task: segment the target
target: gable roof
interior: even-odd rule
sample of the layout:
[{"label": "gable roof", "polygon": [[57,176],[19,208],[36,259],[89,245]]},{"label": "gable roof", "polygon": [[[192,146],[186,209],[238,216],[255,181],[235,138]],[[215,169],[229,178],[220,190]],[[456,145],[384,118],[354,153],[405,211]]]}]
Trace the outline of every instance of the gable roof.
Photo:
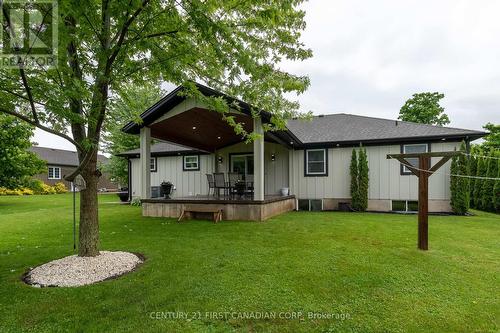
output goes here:
[{"label": "gable roof", "polygon": [[[72,151],[59,149],[50,148],[46,147],[32,146],[29,150],[37,154],[39,158],[47,162],[47,164],[52,165],[75,166],[76,168],[79,164],[78,157],[76,151]],[[104,164],[108,163],[108,158],[102,155],[98,155],[98,162]]]},{"label": "gable roof", "polygon": [[[184,88],[181,84],[141,114],[142,123],[140,124],[132,121],[126,124],[121,131],[131,134],[138,134],[141,128],[152,123],[178,104],[185,100],[187,97],[181,93]],[[234,102],[240,107],[240,111],[248,115],[252,115],[250,110],[254,107],[249,104],[234,97],[228,95],[196,82],[194,83],[200,93],[206,96],[218,97],[222,97],[230,103]],[[270,119],[270,114],[264,111],[260,111],[261,116],[265,119]]]},{"label": "gable roof", "polygon": [[341,113],[314,117],[310,120],[302,120],[296,119],[288,121],[287,127],[300,142],[305,145],[312,144],[336,143],[343,144],[370,143],[382,143],[416,141],[429,140],[427,141],[440,140],[461,140],[467,138],[473,140],[488,134],[480,131],[438,126],[396,120],[392,120]]},{"label": "gable roof", "polygon": [[[303,148],[318,146],[359,145],[399,143],[448,140],[460,141],[465,139],[474,140],[486,136],[486,132],[408,122],[348,114],[340,113],[321,116],[315,116],[310,120],[295,119],[288,121],[286,130],[266,134],[267,137],[273,136],[274,140],[290,147]],[[187,98],[182,93],[183,86],[179,86],[141,114],[142,124],[130,122],[122,129],[125,133],[138,134],[141,127],[147,126]],[[230,101],[234,101],[240,104],[242,112],[249,114],[252,107],[244,102],[203,85],[195,83],[200,92],[208,96],[220,96]],[[152,151],[153,154],[169,154],[187,152],[185,150],[169,146],[185,147],[168,143],[154,149],[163,149],[163,151]],[[139,149],[133,151],[125,152],[118,155],[122,156],[139,155]],[[265,121],[269,121],[271,115],[261,110],[261,114]],[[198,151],[193,148],[188,148],[192,151]]]},{"label": "gable roof", "polygon": [[[205,152],[192,148],[167,142],[161,142],[151,145],[151,156],[164,156],[181,155],[189,153],[205,154]],[[127,151],[117,154],[117,156],[128,157],[139,157],[140,153],[140,148]]]}]

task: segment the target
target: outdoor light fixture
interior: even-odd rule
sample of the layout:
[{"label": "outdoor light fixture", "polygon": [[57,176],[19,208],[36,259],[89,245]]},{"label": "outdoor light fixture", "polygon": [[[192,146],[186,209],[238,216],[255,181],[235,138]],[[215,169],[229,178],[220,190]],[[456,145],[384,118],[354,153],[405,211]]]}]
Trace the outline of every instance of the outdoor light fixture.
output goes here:
[{"label": "outdoor light fixture", "polygon": [[223,162],[223,157],[222,156],[218,156],[218,161],[221,165]]},{"label": "outdoor light fixture", "polygon": [[195,130],[196,130],[196,126],[193,126],[192,129]]},{"label": "outdoor light fixture", "polygon": [[271,161],[275,161],[276,157],[277,156],[273,153],[272,155],[271,153]]},{"label": "outdoor light fixture", "polygon": [[221,138],[221,136],[218,136],[217,139],[220,140]]}]

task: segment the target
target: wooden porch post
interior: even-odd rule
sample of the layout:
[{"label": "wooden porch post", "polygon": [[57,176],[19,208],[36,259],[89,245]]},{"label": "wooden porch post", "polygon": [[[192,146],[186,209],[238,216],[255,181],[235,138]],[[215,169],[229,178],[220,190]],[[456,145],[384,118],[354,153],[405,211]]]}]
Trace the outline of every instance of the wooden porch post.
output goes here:
[{"label": "wooden porch post", "polygon": [[429,172],[425,171],[430,169],[430,156],[419,156],[419,170],[420,168],[418,179],[419,183],[418,214],[418,248],[422,250],[428,250],[428,184]]},{"label": "wooden porch post", "polygon": [[[419,191],[418,196],[418,248],[422,250],[428,250],[428,183],[429,177],[454,156],[460,152],[452,151],[450,152],[411,153],[403,154],[388,154],[387,159],[395,158],[402,164],[408,167],[408,168],[414,175],[418,177],[418,185]],[[419,167],[415,168],[408,162],[407,158],[419,158]],[[431,167],[431,157],[442,157],[439,161]]]},{"label": "wooden porch post", "polygon": [[151,154],[150,150],[151,138],[151,131],[149,127],[144,127],[140,129],[140,166],[141,178],[140,195],[141,199],[146,199],[151,198],[151,171],[150,164]]},{"label": "wooden porch post", "polygon": [[260,134],[261,137],[255,140],[253,144],[254,148],[254,200],[264,200],[264,130],[262,125],[262,121],[260,117],[256,117],[253,122],[254,128],[255,133]]}]

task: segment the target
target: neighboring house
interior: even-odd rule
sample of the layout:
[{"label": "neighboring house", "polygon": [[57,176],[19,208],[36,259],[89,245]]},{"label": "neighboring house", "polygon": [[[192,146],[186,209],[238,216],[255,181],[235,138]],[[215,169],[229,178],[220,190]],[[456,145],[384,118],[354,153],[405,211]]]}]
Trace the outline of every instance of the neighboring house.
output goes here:
[{"label": "neighboring house", "polygon": [[[368,209],[373,211],[416,210],[416,202],[418,195],[418,180],[405,167],[395,160],[386,159],[386,155],[395,153],[452,151],[459,148],[461,141],[469,142],[484,136],[484,132],[345,114],[316,116],[311,120],[289,120],[286,130],[263,134],[264,140],[258,140],[251,144],[245,144],[224,121],[219,114],[211,111],[197,101],[181,96],[179,87],[141,115],[143,124],[130,123],[123,128],[126,133],[141,134],[142,148],[119,154],[129,159],[129,186],[131,196],[147,199],[158,192],[157,188],[162,181],[171,181],[176,187],[173,199],[208,194],[208,188],[206,174],[216,172],[237,172],[256,179],[254,200],[261,201],[268,195],[278,195],[282,188],[288,188],[297,200],[296,208],[311,210],[337,210],[339,202],[350,202],[350,179],[349,168],[352,149],[362,146],[367,150],[369,166],[369,195]],[[434,212],[450,212],[450,161],[430,178],[429,189],[429,211]],[[261,124],[269,121],[270,114],[261,111],[260,117],[252,119],[248,105],[204,86],[197,85],[201,92],[207,95],[220,96],[239,103],[241,109],[231,111],[237,121],[243,122],[247,131],[263,132]],[[167,141],[149,147],[150,137]],[[146,160],[140,159],[142,150]],[[412,159],[412,164],[419,162]]]},{"label": "neighboring house", "polygon": [[[47,172],[34,176],[38,179],[49,185],[53,185],[59,182],[64,183],[68,189],[72,189],[70,182],[64,180],[64,177],[75,171],[79,164],[77,153],[74,151],[65,150],[43,147],[34,146],[29,149],[38,155],[38,157],[47,163]],[[98,188],[105,191],[116,190],[117,186],[109,180],[109,176],[104,172],[98,183]],[[108,163],[108,158],[102,155],[98,155],[98,165],[103,165]]]}]

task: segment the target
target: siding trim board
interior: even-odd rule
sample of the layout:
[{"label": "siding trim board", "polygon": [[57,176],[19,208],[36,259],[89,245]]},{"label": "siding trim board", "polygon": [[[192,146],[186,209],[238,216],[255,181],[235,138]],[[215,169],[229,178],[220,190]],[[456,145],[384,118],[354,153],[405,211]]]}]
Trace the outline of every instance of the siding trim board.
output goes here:
[{"label": "siding trim board", "polygon": [[[329,149],[327,148],[316,148],[314,149],[304,149],[304,157],[304,177],[328,177],[329,164],[328,161]],[[325,159],[324,164],[325,166],[324,173],[320,173],[314,174],[308,173],[308,167],[307,162],[308,158],[307,156],[307,152],[313,150],[323,150],[324,152]]]},{"label": "siding trim board", "polygon": [[328,142],[307,143],[298,145],[293,148],[294,150],[298,150],[322,148],[344,148],[349,147],[372,146],[398,145],[402,144],[423,143],[455,142],[460,142],[464,140],[464,139],[471,140],[477,139],[470,136],[465,137],[463,136],[457,136],[442,136],[432,137],[426,136],[410,138],[382,139],[372,140],[350,141]]},{"label": "siding trim board", "polygon": [[[187,155],[183,155],[182,162],[182,168],[184,172],[196,171],[200,171],[200,166],[201,162],[200,155],[198,154],[189,154]],[[197,168],[191,168],[187,169],[185,166],[186,162],[186,157],[197,157]]]}]

